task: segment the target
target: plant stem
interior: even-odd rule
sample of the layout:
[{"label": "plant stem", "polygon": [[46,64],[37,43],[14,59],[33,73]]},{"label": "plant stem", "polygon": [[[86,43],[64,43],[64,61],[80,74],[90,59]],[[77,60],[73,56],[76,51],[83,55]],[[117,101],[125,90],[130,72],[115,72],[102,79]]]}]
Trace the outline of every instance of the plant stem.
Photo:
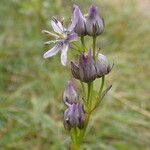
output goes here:
[{"label": "plant stem", "polygon": [[[85,106],[85,109],[87,113],[85,118],[85,122],[84,127],[81,131],[80,129],[79,140],[80,145],[83,141],[87,127],[90,119],[91,113],[92,104],[92,100],[93,86],[94,82],[91,82],[87,84],[87,102]],[[95,56],[96,58],[95,53],[96,41],[96,37],[93,37],[93,58],[95,62]],[[81,37],[81,41],[84,48],[85,48],[84,37]]]},{"label": "plant stem", "polygon": [[83,47],[84,53],[86,48],[85,45],[84,36],[81,36],[81,42]]},{"label": "plant stem", "polygon": [[98,106],[100,102],[101,95],[103,90],[105,80],[105,76],[102,76],[100,89],[99,92],[99,96],[96,102],[94,107],[92,108],[91,113],[97,106],[98,108]]},{"label": "plant stem", "polygon": [[96,41],[96,37],[93,37],[93,58],[95,62],[95,53]]},{"label": "plant stem", "polygon": [[101,85],[99,92],[100,96],[101,95],[104,85],[105,80],[105,76],[102,76]]},{"label": "plant stem", "polygon": [[87,107],[85,109],[87,112],[85,119],[85,122],[84,127],[81,131],[80,129],[79,140],[80,145],[83,141],[83,137],[84,139],[85,133],[87,128],[91,113],[89,112],[91,112],[92,102],[92,98],[93,86],[93,82],[91,82],[87,84],[88,88],[86,89],[88,90],[87,93],[88,91],[87,96],[87,105],[84,105]]},{"label": "plant stem", "polygon": [[93,86],[93,82],[89,82],[91,83],[88,83],[88,92],[87,105],[88,109],[87,107],[89,113],[91,108],[92,102],[92,98]]},{"label": "plant stem", "polygon": [[72,149],[70,150],[80,150],[80,145],[76,144],[77,143],[72,143],[70,148]]},{"label": "plant stem", "polygon": [[80,145],[78,141],[79,141],[78,137],[78,133],[77,128],[72,128],[71,131],[71,137],[72,141],[71,146],[71,150],[80,150]]},{"label": "plant stem", "polygon": [[86,90],[83,82],[81,80],[80,82],[82,87],[83,99],[85,102],[86,103],[87,103],[86,98]]}]

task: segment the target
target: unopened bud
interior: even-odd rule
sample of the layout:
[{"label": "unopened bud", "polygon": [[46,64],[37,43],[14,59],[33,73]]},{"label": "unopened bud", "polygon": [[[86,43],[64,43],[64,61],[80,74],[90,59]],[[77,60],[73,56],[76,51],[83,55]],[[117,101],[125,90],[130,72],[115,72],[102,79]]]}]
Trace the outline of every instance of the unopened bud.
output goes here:
[{"label": "unopened bud", "polygon": [[70,104],[76,103],[77,101],[77,97],[78,99],[77,94],[76,92],[73,84],[72,81],[68,81],[67,84],[67,85],[63,94],[63,99],[64,103],[68,106]]},{"label": "unopened bud", "polygon": [[73,13],[72,22],[70,28],[71,31],[73,29],[76,34],[77,32],[78,36],[85,36],[86,34],[85,19],[85,18],[82,13],[78,6],[76,5],[74,5],[73,8]]},{"label": "unopened bud", "polygon": [[75,78],[80,80],[80,81],[88,83],[93,81],[94,79],[95,81],[96,75],[96,70],[93,59],[91,55],[91,51],[89,49],[88,54],[81,54],[80,57],[79,61],[79,65],[77,66],[75,63],[71,62],[71,67],[72,73]]},{"label": "unopened bud", "polygon": [[99,53],[98,56],[97,61],[96,59],[96,64],[95,65],[97,74],[97,78],[99,78],[109,73],[112,69],[113,65],[111,66],[109,62],[105,56]]},{"label": "unopened bud", "polygon": [[86,19],[86,30],[88,35],[93,36],[97,36],[101,34],[104,30],[104,22],[102,18],[98,15],[98,12],[97,7],[93,6],[92,5],[89,9],[88,15]]},{"label": "unopened bud", "polygon": [[75,128],[77,127],[81,129],[84,127],[84,117],[85,119],[84,115],[84,111],[82,105],[79,103],[74,103],[70,105],[69,106],[65,112],[64,115],[64,125],[66,129],[70,130],[71,128]]}]

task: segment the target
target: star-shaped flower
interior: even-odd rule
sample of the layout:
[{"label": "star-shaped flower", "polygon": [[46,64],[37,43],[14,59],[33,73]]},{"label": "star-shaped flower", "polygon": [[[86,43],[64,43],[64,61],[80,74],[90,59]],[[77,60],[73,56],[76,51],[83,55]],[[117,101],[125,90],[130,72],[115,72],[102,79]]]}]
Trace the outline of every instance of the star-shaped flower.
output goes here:
[{"label": "star-shaped flower", "polygon": [[53,29],[55,32],[56,33],[52,33],[46,30],[43,30],[42,32],[47,34],[50,35],[50,36],[55,38],[54,40],[48,41],[44,44],[48,44],[55,43],[56,45],[45,53],[44,53],[43,57],[46,58],[47,58],[51,57],[55,55],[60,51],[61,53],[61,61],[62,65],[64,65],[65,66],[67,62],[67,52],[69,47],[69,43],[75,41],[77,38],[77,34],[72,31],[74,30],[67,29],[63,27],[62,23],[55,18],[53,16],[52,22],[51,20],[51,25]]}]

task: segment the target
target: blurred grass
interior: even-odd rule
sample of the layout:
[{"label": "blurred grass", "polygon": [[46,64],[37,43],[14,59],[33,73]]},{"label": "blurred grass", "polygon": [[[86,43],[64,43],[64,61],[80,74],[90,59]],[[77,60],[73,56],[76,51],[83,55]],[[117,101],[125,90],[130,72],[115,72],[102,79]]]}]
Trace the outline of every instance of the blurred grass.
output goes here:
[{"label": "blurred grass", "polygon": [[[60,65],[59,56],[45,61],[42,56],[46,48],[43,47],[43,42],[47,39],[41,34],[41,30],[46,28],[49,29],[49,21],[51,16],[65,16],[66,20],[70,18],[70,9],[72,2],[68,0],[64,1],[58,0],[53,1],[51,0],[33,0],[29,1],[17,0],[1,0],[0,3],[0,59],[0,149],[5,150],[31,150],[66,149],[69,142],[68,136],[62,125],[63,112],[65,108],[61,100],[62,92],[67,81],[70,77],[69,67],[65,68]],[[113,87],[109,95],[106,97],[101,106],[93,116],[83,147],[85,148],[95,150],[99,149],[108,150],[150,150],[150,105],[149,101],[150,95],[148,90],[150,87],[149,79],[150,75],[149,59],[150,55],[149,47],[150,33],[149,27],[150,21],[150,16],[148,12],[150,5],[148,0],[125,0],[114,0],[113,2],[109,0],[101,0],[93,1],[87,0],[83,2],[79,0],[75,2],[80,5],[81,8],[85,13],[88,6],[93,3],[97,4],[103,17],[104,17],[106,26],[105,31],[98,40],[97,47],[101,47],[104,54],[108,56],[111,61],[114,61],[115,66],[111,74],[107,78],[107,84],[113,84]]]}]

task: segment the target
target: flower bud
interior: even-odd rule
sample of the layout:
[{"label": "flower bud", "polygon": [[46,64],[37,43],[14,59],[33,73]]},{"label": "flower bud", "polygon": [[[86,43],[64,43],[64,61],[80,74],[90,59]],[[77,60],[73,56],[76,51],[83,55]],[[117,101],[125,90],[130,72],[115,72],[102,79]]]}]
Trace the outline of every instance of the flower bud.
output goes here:
[{"label": "flower bud", "polygon": [[63,99],[64,103],[68,106],[70,104],[76,103],[77,101],[77,97],[78,99],[77,94],[76,92],[73,84],[72,81],[68,81],[67,84],[67,85],[63,94]]},{"label": "flower bud", "polygon": [[86,34],[85,19],[85,18],[77,5],[74,5],[73,7],[73,11],[72,22],[69,28],[71,31],[73,29],[76,34],[77,32],[78,36],[85,36]]},{"label": "flower bud", "polygon": [[88,54],[81,54],[80,57],[79,61],[79,65],[78,67],[75,63],[71,62],[71,70],[74,77],[79,80],[83,82],[89,83],[90,82],[94,80],[95,80],[96,76],[96,69],[94,63],[94,62],[91,55],[91,51],[89,50]]},{"label": "flower bud", "polygon": [[110,64],[106,57],[103,55],[99,53],[98,56],[97,61],[96,59],[96,64],[95,65],[97,74],[97,78],[99,78],[109,73],[112,69],[113,65],[111,67]]},{"label": "flower bud", "polygon": [[82,129],[84,125],[84,111],[82,105],[79,103],[74,103],[70,105],[69,106],[65,112],[64,115],[64,125],[66,129],[71,130],[69,129],[77,127],[81,129]]},{"label": "flower bud", "polygon": [[88,15],[86,19],[86,30],[88,35],[93,36],[97,36],[101,34],[104,30],[104,22],[102,18],[98,15],[98,12],[97,7],[93,6],[92,5],[89,9]]}]

